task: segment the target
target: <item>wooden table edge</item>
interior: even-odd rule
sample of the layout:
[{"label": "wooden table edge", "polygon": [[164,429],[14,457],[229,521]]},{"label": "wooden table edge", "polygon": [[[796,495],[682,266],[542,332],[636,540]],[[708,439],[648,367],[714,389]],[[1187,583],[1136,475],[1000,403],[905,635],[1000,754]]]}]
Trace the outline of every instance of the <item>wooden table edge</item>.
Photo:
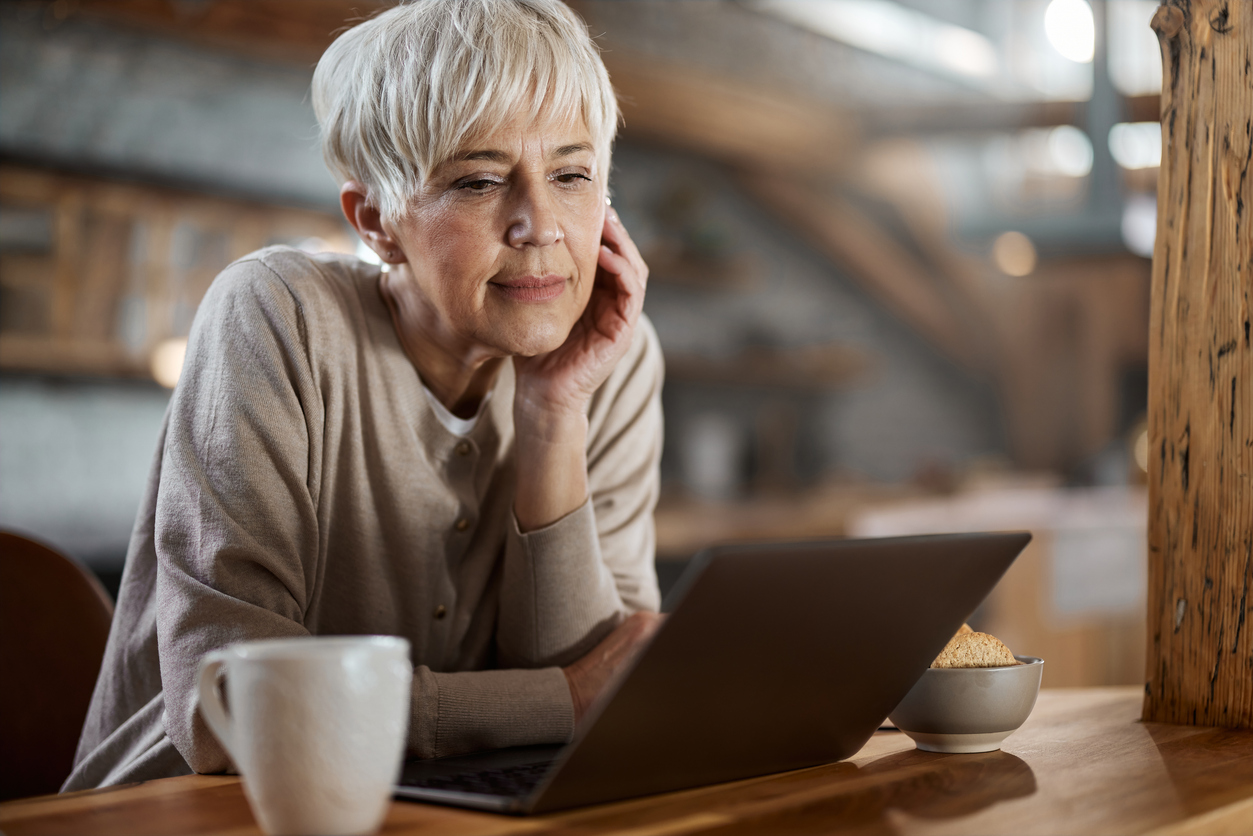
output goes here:
[{"label": "wooden table edge", "polygon": [[[857,773],[824,785],[819,778],[804,781],[805,774],[832,768],[828,765],[534,817],[516,818],[394,801],[384,830],[389,833],[407,832],[524,833],[548,829],[682,836],[753,818],[769,828],[768,819],[833,798],[874,792],[878,785],[912,781],[936,768],[936,763],[966,756],[941,756],[931,764],[905,761],[878,775]],[[121,809],[149,800],[154,810],[177,808],[180,797],[189,799],[204,792],[239,784],[240,778],[229,775],[189,775],[105,788],[0,802],[0,828],[14,836],[26,831],[49,833],[56,819],[71,827],[78,815],[84,832],[91,832],[90,824],[121,815]],[[1226,747],[1226,758],[1243,757],[1244,750],[1214,736],[1215,729],[1139,723],[1140,688],[1131,686],[1115,688],[1043,690],[1032,725],[1050,728],[1089,722],[1094,714],[1106,716],[1111,735],[1126,735],[1131,727],[1144,728],[1157,745],[1185,746],[1192,738],[1205,737]],[[1253,836],[1253,780],[1244,791],[1241,773],[1233,775],[1237,787],[1224,790],[1225,798],[1209,795],[1219,805],[1169,822],[1133,823],[1118,831],[1133,836]],[[878,732],[848,762],[862,769],[887,757],[904,756],[912,750],[912,743],[900,732]],[[777,782],[782,791],[727,807],[727,795]],[[1007,741],[1006,755],[1016,750],[1039,770],[1044,753],[1033,757],[1025,744],[1017,748]],[[234,820],[220,823],[230,832],[256,833],[254,822],[243,828]],[[1241,746],[1253,753],[1253,736],[1239,731]],[[699,809],[704,796],[710,797],[710,809]],[[1058,832],[1065,830],[1067,819],[1057,818]],[[242,804],[242,795],[224,789]],[[973,814],[953,821],[976,818]]]}]

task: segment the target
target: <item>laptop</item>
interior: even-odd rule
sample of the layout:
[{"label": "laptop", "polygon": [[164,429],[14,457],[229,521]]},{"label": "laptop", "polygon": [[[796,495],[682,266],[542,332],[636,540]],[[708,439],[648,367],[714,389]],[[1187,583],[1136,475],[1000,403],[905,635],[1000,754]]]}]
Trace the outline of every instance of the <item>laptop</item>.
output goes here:
[{"label": "laptop", "polygon": [[568,745],[522,747],[446,758],[406,761],[395,796],[511,814],[538,813],[705,785],[834,762],[857,753],[1032,538],[1028,533],[976,533],[909,537],[728,545],[710,548],[696,556],[665,602],[669,616],[631,665],[597,701]]}]

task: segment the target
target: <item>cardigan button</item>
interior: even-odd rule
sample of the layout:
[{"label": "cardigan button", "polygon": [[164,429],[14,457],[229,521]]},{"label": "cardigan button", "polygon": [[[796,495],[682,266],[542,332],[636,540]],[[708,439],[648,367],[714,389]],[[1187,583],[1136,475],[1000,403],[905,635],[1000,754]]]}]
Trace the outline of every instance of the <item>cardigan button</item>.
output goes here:
[{"label": "cardigan button", "polygon": [[458,532],[464,532],[469,528],[470,524],[469,520],[465,518],[461,518],[456,522],[455,527]]},{"label": "cardigan button", "polygon": [[441,604],[436,607],[434,611],[434,618],[437,620],[441,620],[445,617],[447,613],[447,609],[445,605]]},{"label": "cardigan button", "polygon": [[456,444],[455,451],[459,456],[465,456],[469,454],[471,450],[471,446],[469,442],[464,440]]}]

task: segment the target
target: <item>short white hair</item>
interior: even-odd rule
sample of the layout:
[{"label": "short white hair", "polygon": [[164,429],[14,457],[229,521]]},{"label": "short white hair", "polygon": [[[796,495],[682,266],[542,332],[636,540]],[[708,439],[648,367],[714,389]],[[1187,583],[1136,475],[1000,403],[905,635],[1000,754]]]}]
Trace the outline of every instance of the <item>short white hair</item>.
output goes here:
[{"label": "short white hair", "polygon": [[582,20],[559,0],[415,0],[390,9],[342,33],[323,54],[314,73],[311,96],[320,127],[323,152],[329,166],[344,181],[357,180],[367,187],[368,199],[388,221],[396,221],[431,172],[478,137],[520,116],[582,117],[593,142],[599,166],[606,176],[619,117],[618,104],[598,50]]}]

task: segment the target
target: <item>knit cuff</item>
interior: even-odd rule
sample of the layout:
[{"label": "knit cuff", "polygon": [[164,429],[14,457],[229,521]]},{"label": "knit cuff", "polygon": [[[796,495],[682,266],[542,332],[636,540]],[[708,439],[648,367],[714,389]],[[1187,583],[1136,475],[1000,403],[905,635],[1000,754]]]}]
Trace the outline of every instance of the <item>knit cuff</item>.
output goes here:
[{"label": "knit cuff", "polygon": [[437,674],[422,666],[415,670],[411,723],[409,736],[410,752],[421,757],[439,757],[483,750],[525,745],[566,743],[571,739],[574,728],[573,704],[566,678],[560,668],[496,670]]},{"label": "knit cuff", "polygon": [[589,542],[598,542],[598,534],[592,501],[590,495],[581,506],[549,525],[526,533],[522,533],[515,516],[511,515],[512,532],[518,539],[528,556],[557,552],[568,551],[571,545],[581,546]]}]

